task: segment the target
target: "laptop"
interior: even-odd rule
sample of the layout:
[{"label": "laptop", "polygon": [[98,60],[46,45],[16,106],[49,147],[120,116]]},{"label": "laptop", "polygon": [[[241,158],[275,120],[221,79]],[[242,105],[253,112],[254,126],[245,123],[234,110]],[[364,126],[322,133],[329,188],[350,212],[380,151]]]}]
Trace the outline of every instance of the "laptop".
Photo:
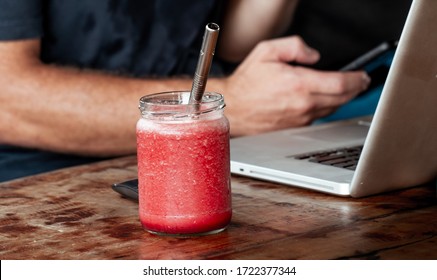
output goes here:
[{"label": "laptop", "polygon": [[376,110],[373,116],[299,128],[295,128],[262,134],[231,139],[231,173],[259,179],[276,182],[341,196],[362,197],[419,185],[435,179],[437,175],[437,43],[437,0],[415,0],[412,4]]}]

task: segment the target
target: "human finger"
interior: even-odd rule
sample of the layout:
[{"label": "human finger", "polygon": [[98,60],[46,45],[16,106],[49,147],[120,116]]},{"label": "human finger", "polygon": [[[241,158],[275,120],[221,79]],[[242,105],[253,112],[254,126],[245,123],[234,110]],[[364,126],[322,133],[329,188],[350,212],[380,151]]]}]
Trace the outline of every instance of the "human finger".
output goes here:
[{"label": "human finger", "polygon": [[339,95],[347,93],[354,93],[356,94],[363,91],[368,88],[371,80],[367,73],[363,71],[337,72],[327,71],[319,71],[301,67],[296,67],[296,70],[300,72],[300,75],[303,80],[302,82],[306,84],[307,89],[311,92],[315,93],[324,94]]}]

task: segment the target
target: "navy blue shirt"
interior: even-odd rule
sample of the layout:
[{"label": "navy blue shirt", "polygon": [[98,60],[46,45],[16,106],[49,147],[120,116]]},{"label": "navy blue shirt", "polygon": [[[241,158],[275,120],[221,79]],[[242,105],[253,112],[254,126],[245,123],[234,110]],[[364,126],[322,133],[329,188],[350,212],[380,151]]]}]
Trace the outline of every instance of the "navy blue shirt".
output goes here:
[{"label": "navy blue shirt", "polygon": [[[0,40],[9,40],[31,38],[42,38],[41,58],[44,62],[112,71],[137,76],[156,75],[163,76],[183,74],[193,75],[205,25],[212,20],[218,23],[221,9],[219,3],[214,0],[92,0],[0,0]],[[221,73],[215,64],[212,71]]]}]

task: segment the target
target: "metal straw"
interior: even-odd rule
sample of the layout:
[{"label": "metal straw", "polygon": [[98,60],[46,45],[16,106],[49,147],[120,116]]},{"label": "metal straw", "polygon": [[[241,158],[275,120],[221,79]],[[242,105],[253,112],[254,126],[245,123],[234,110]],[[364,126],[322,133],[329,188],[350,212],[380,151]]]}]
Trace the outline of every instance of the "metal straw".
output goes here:
[{"label": "metal straw", "polygon": [[205,91],[207,80],[209,73],[216,45],[220,27],[215,23],[210,23],[206,25],[204,34],[203,41],[193,82],[191,91],[189,103],[193,104],[197,104],[201,103],[202,97]]}]

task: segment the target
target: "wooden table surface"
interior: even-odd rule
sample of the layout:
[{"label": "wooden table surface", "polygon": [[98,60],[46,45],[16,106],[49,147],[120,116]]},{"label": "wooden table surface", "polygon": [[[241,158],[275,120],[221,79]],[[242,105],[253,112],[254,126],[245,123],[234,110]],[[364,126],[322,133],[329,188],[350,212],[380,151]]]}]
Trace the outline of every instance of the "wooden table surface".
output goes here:
[{"label": "wooden table surface", "polygon": [[287,186],[234,176],[232,180],[233,217],[228,229],[218,234],[193,238],[180,238],[156,236],[143,231],[138,218],[138,203],[121,197],[111,189],[111,184],[136,177],[136,157],[126,157],[57,171],[7,182],[0,183],[0,259],[229,259],[432,259],[437,260],[437,209],[435,185],[431,184],[391,193],[359,199],[343,198]]}]

